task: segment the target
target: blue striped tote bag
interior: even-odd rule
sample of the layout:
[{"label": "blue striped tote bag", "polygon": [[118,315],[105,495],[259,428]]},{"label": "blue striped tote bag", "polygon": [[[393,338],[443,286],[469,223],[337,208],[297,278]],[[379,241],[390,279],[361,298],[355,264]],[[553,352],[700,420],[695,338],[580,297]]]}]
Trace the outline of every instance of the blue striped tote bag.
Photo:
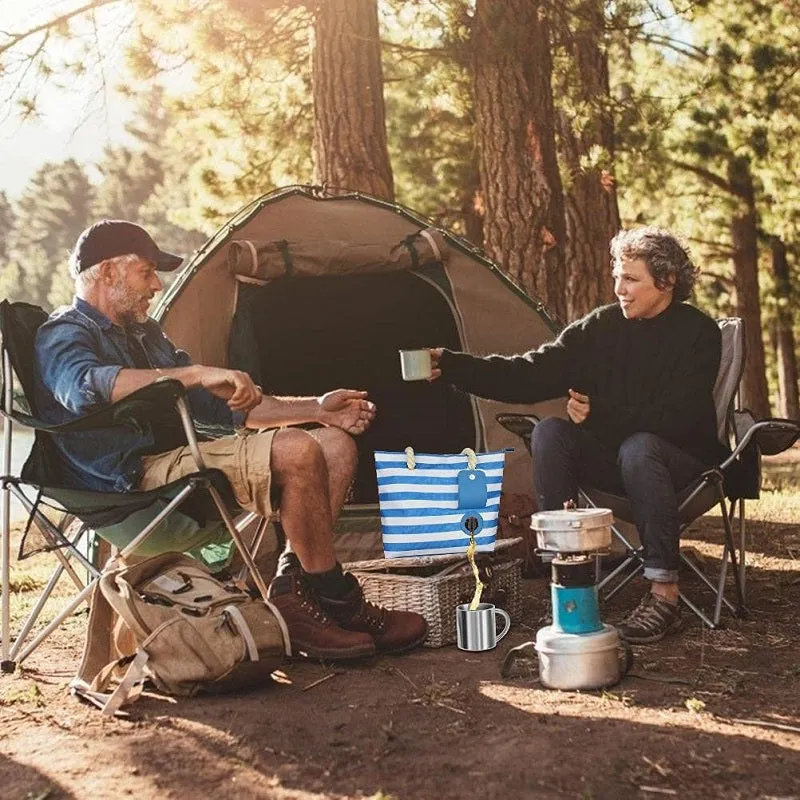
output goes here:
[{"label": "blue striped tote bag", "polygon": [[478,552],[494,551],[497,532],[499,508],[505,458],[505,451],[476,454],[470,449],[458,454],[415,454],[410,447],[405,452],[375,451],[375,458],[384,554],[387,559],[401,557],[466,553],[470,532],[474,534]]}]

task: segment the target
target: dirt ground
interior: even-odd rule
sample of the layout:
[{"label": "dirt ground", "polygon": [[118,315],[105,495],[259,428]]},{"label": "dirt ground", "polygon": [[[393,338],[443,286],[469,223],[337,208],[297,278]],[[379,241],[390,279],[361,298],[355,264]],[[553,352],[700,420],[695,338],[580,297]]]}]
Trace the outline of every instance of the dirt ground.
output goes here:
[{"label": "dirt ground", "polygon": [[[682,633],[656,645],[635,648],[635,666],[619,685],[607,691],[561,692],[542,688],[534,665],[523,665],[517,676],[501,680],[499,666],[508,648],[531,639],[548,618],[547,581],[524,580],[524,619],[494,651],[469,655],[453,647],[424,650],[346,667],[306,663],[287,663],[282,682],[245,695],[172,700],[151,694],[132,707],[128,719],[108,719],[68,695],[66,687],[78,664],[85,613],[52,637],[13,675],[0,677],[0,796],[5,800],[55,800],[59,798],[300,798],[375,798],[405,800],[436,798],[748,798],[800,798],[800,524],[758,521],[751,523],[747,619],[727,618],[724,630],[710,631],[691,618]],[[685,542],[712,563],[722,552],[713,518],[694,525]],[[644,585],[636,581],[601,611],[611,623],[636,603]],[[685,588],[696,593],[697,585],[687,579]]]}]

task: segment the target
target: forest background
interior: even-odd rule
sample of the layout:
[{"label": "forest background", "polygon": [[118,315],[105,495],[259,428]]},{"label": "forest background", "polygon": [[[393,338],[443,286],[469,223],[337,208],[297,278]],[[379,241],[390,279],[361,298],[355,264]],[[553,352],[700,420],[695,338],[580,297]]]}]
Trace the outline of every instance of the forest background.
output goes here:
[{"label": "forest background", "polygon": [[0,114],[36,117],[42,88],[72,86],[111,53],[124,56],[125,80],[116,88],[136,107],[125,144],[108,145],[93,161],[44,163],[15,199],[0,191],[0,296],[54,307],[72,298],[65,258],[80,231],[98,217],[126,218],[142,222],[164,248],[189,253],[243,204],[279,186],[309,182],[364,192],[409,206],[482,248],[508,275],[564,323],[613,298],[607,243],[619,227],[654,223],[683,233],[702,271],[693,301],[714,316],[737,315],[746,319],[748,359],[741,401],[758,415],[800,416],[797,367],[798,275],[800,268],[800,77],[800,0],[618,0],[107,0],[55,0],[46,18],[5,24],[0,6],[0,77],[7,79]]}]

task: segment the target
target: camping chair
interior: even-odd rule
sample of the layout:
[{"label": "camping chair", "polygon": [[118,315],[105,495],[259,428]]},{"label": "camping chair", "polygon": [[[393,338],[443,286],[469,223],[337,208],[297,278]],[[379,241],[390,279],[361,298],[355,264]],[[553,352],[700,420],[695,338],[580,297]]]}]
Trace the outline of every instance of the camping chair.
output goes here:
[{"label": "camping chair", "polygon": [[[101,572],[79,547],[93,532],[119,550],[108,566],[131,555],[148,556],[171,551],[198,553],[204,546],[207,552],[230,550],[220,544],[233,542],[263,599],[268,591],[253,559],[268,523],[254,514],[245,514],[235,525],[233,515],[238,512],[228,481],[220,470],[206,469],[181,382],[164,378],[101,410],[64,425],[50,425],[36,418],[33,403],[34,340],[38,328],[48,317],[38,306],[0,301],[1,364],[2,390],[0,405],[4,426],[1,494],[2,550],[1,580],[2,596],[2,671],[11,672],[64,620],[89,598]],[[142,421],[173,419],[178,415],[198,471],[153,491],[124,493],[77,490],[59,485],[52,439],[60,435],[121,424],[139,426]],[[10,502],[12,493],[28,512],[27,526],[20,545],[18,560],[42,551],[53,551],[60,563],[12,644],[10,613]],[[77,586],[78,593],[25,649],[21,649],[47,600],[65,571]],[[15,426],[34,430],[34,446],[18,477],[11,474],[12,431]],[[251,550],[245,545],[241,533],[258,519]],[[73,562],[78,562],[88,571],[89,579],[83,582]],[[54,522],[45,510],[59,513],[60,519]],[[18,380],[21,393],[15,397],[14,374]]]},{"label": "camping chair", "polygon": [[[680,534],[700,516],[718,505],[724,530],[724,545],[719,573],[713,582],[691,558],[681,551],[681,559],[713,593],[714,605],[710,615],[681,592],[680,599],[711,629],[718,628],[723,605],[736,616],[745,615],[745,558],[746,552],[745,499],[758,499],[761,484],[760,455],[773,455],[791,446],[800,436],[800,421],[773,419],[756,422],[749,411],[735,411],[735,401],[745,362],[744,327],[741,318],[726,318],[718,321],[722,336],[721,362],[713,393],[716,411],[718,439],[727,447],[733,442],[734,448],[730,456],[719,464],[707,470],[679,493]],[[616,584],[606,592],[604,599],[609,599],[644,569],[642,547],[632,544],[617,525],[612,525],[612,533],[625,547],[626,555],[622,562],[597,584],[600,591],[616,580]],[[616,520],[633,523],[634,519],[628,498],[588,487],[579,487],[580,505],[611,509]],[[503,414],[496,417],[507,429],[522,437],[530,451],[531,434],[538,419],[534,416]],[[735,606],[725,595],[729,563],[732,570],[735,593]],[[738,548],[734,541],[733,525],[738,525]]]}]

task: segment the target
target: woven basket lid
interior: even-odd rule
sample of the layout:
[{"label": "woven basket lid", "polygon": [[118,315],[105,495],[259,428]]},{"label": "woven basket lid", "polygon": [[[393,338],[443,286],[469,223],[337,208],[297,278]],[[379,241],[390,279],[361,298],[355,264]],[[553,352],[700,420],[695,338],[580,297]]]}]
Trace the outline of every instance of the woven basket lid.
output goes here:
[{"label": "woven basket lid", "polygon": [[[423,567],[438,565],[454,564],[466,560],[466,547],[464,553],[458,553],[442,555],[403,557],[388,559],[378,559],[349,562],[342,565],[344,569],[363,571],[370,571],[388,568]],[[495,550],[491,552],[476,553],[476,558],[494,553],[501,552],[525,541],[520,537],[515,538],[496,540]]]}]

